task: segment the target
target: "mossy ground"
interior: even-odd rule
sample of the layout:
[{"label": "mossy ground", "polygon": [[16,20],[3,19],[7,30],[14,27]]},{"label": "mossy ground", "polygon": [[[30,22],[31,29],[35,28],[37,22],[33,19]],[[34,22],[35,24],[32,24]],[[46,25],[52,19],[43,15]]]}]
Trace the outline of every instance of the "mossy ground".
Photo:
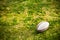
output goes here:
[{"label": "mossy ground", "polygon": [[[0,3],[1,4],[0,7],[0,40],[60,40],[60,7],[59,0],[11,0],[3,1],[1,0]],[[41,33],[37,32],[36,27],[39,22],[41,22],[42,21],[48,21],[50,24],[49,29]]]}]

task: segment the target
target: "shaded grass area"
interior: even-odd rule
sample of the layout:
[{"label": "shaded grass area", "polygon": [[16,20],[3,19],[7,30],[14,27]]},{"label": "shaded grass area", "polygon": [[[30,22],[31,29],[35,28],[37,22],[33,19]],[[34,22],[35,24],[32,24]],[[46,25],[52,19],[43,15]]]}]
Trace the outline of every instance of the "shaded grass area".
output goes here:
[{"label": "shaded grass area", "polygon": [[[53,1],[55,0],[8,0],[10,1],[6,1],[5,4],[0,6],[1,7],[0,10],[0,40],[60,40],[59,36],[60,38],[60,31],[59,33],[60,29],[60,10],[59,12],[60,9],[57,7],[60,7],[59,5],[60,5],[58,1],[60,0],[56,1],[58,0]],[[37,32],[36,27],[39,22],[41,22],[42,21],[47,21],[51,24],[50,25],[49,29],[44,32],[41,33]],[[0,1],[0,2],[4,2],[2,1]]]}]

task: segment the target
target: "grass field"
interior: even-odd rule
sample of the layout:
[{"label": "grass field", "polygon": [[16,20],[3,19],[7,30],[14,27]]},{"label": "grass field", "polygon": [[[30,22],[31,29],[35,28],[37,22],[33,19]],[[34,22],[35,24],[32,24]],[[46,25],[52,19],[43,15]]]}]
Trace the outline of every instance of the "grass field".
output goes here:
[{"label": "grass field", "polygon": [[[60,2],[59,0],[1,0],[0,3],[0,40],[60,40],[60,6],[59,2]],[[50,24],[49,29],[41,33],[37,32],[36,28],[38,23],[42,21],[48,21]]]}]

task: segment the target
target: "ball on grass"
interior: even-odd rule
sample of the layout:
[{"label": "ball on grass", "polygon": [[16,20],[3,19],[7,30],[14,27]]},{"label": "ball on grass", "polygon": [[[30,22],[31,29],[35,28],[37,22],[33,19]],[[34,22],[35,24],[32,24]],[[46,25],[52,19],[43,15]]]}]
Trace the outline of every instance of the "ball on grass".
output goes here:
[{"label": "ball on grass", "polygon": [[37,31],[42,32],[48,29],[49,27],[49,22],[40,22],[37,26]]}]

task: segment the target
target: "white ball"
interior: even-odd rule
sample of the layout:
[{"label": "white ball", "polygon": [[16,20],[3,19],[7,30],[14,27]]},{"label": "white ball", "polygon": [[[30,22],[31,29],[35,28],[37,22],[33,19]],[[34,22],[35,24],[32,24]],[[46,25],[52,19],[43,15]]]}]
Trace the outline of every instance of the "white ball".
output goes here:
[{"label": "white ball", "polygon": [[47,22],[40,22],[37,26],[37,31],[42,32],[48,29],[49,25],[49,23]]}]

